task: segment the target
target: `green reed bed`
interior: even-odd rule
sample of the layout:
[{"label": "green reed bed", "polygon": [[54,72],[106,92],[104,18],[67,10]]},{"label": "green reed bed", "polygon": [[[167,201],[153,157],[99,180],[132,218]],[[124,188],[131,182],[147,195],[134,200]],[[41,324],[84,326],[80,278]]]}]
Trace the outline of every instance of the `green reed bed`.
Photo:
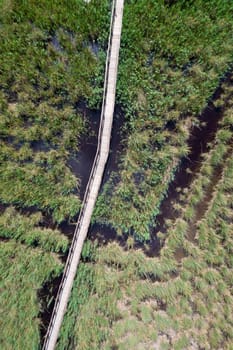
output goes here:
[{"label": "green reed bed", "polygon": [[0,269],[0,287],[1,291],[0,304],[1,321],[0,324],[1,333],[0,340],[1,346],[5,349],[38,349],[40,342],[40,334],[39,330],[41,323],[38,313],[42,311],[42,306],[38,298],[38,292],[46,282],[51,280],[61,274],[63,266],[57,253],[65,253],[68,248],[68,239],[58,230],[43,228],[39,225],[43,220],[41,212],[36,212],[30,215],[23,215],[13,207],[10,207],[1,212],[0,219],[0,254],[1,258]]}]

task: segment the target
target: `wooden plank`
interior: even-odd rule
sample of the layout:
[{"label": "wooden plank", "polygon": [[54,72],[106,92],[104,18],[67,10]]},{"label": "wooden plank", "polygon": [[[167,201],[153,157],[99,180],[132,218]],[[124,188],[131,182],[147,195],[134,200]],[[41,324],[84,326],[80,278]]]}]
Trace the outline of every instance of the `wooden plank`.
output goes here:
[{"label": "wooden plank", "polygon": [[124,0],[113,0],[108,50],[106,62],[105,81],[100,125],[97,151],[89,180],[84,197],[83,204],[75,230],[73,239],[65,267],[61,284],[59,289],[49,327],[45,339],[43,347],[44,350],[54,350],[55,348],[61,326],[67,306],[80,258],[83,245],[87,235],[93,211],[98,194],[102,179],[109,152],[113,117],[115,102],[115,96],[118,62],[123,12]]}]

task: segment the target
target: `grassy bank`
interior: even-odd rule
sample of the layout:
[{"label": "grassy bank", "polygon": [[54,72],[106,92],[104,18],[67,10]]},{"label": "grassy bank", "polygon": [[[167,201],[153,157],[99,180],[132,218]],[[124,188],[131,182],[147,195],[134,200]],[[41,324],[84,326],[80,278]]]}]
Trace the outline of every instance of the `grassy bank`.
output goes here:
[{"label": "grassy bank", "polygon": [[149,239],[149,227],[158,213],[161,201],[166,194],[167,189],[181,158],[188,155],[187,139],[191,131],[191,126],[199,123],[198,116],[211,97],[232,60],[232,29],[233,23],[231,15],[232,11],[232,4],[227,1],[205,1],[197,0],[188,5],[181,1],[176,1],[169,7],[165,1],[130,1],[125,4],[118,84],[118,101],[123,106],[127,120],[126,126],[128,135],[125,152],[122,157],[120,174],[115,176],[105,187],[99,198],[94,219],[98,222],[109,224],[115,228],[119,234],[126,233],[132,234],[141,240]]}]

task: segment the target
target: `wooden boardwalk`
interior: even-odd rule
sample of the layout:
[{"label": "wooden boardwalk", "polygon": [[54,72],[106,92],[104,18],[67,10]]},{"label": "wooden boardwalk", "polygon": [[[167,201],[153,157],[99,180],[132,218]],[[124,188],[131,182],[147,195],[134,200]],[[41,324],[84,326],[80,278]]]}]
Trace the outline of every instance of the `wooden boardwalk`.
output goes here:
[{"label": "wooden boardwalk", "polygon": [[82,207],[75,230],[73,239],[63,274],[63,277],[59,289],[51,319],[43,346],[43,350],[51,350],[55,349],[60,329],[67,306],[80,258],[83,245],[86,238],[91,218],[98,194],[109,152],[112,125],[115,102],[115,96],[118,62],[123,12],[124,0],[113,0],[110,30],[106,63],[103,99],[99,131],[97,151],[90,176],[89,181],[87,185]]}]

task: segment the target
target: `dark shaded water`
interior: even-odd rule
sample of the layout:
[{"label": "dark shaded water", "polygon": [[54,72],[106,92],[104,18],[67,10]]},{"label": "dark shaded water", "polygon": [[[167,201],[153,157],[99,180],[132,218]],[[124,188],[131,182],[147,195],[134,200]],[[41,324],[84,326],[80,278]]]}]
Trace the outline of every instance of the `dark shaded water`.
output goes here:
[{"label": "dark shaded water", "polygon": [[94,41],[90,41],[88,45],[88,47],[91,51],[97,58],[98,55],[100,50],[100,46],[99,46],[98,42]]},{"label": "dark shaded water", "polygon": [[61,45],[58,37],[55,33],[51,40],[51,43],[55,51],[56,51],[60,53],[64,52],[64,50]]},{"label": "dark shaded water", "polygon": [[110,146],[110,150],[108,160],[105,169],[102,182],[101,187],[109,180],[110,175],[114,172],[116,173],[119,170],[120,156],[122,153],[124,148],[124,144],[123,140],[126,138],[125,132],[122,131],[123,124],[124,126],[125,117],[123,112],[119,106],[115,107],[114,115],[112,132]]},{"label": "dark shaded water", "polygon": [[42,288],[39,290],[38,294],[38,298],[40,301],[41,311],[39,314],[39,319],[41,320],[40,327],[40,332],[41,344],[42,344],[48,328],[52,313],[55,304],[55,300],[62,278],[62,273],[61,275],[44,284]]},{"label": "dark shaded water", "polygon": [[[70,167],[72,171],[80,180],[80,186],[79,190],[80,198],[82,199],[85,192],[86,187],[92,167],[96,152],[98,140],[98,136],[100,117],[100,112],[96,110],[89,110],[84,103],[79,105],[79,106],[84,114],[87,122],[90,126],[88,134],[81,138],[79,150],[77,153],[72,156],[68,162],[68,166]],[[124,115],[120,108],[121,107],[116,107],[114,112],[113,127],[112,131],[109,156],[104,173],[102,184],[101,187],[106,183],[111,173],[118,171],[119,159],[120,154],[123,148],[122,142],[122,136],[121,129],[124,122]]]},{"label": "dark shaded water", "polygon": [[68,165],[72,171],[80,181],[79,191],[79,195],[81,199],[83,198],[93,163],[95,157],[98,139],[98,134],[100,118],[100,111],[96,110],[91,110],[87,108],[85,103],[83,101],[77,105],[77,109],[83,116],[88,128],[88,132],[84,134],[81,138],[79,146],[79,151],[73,154],[68,161]]}]

